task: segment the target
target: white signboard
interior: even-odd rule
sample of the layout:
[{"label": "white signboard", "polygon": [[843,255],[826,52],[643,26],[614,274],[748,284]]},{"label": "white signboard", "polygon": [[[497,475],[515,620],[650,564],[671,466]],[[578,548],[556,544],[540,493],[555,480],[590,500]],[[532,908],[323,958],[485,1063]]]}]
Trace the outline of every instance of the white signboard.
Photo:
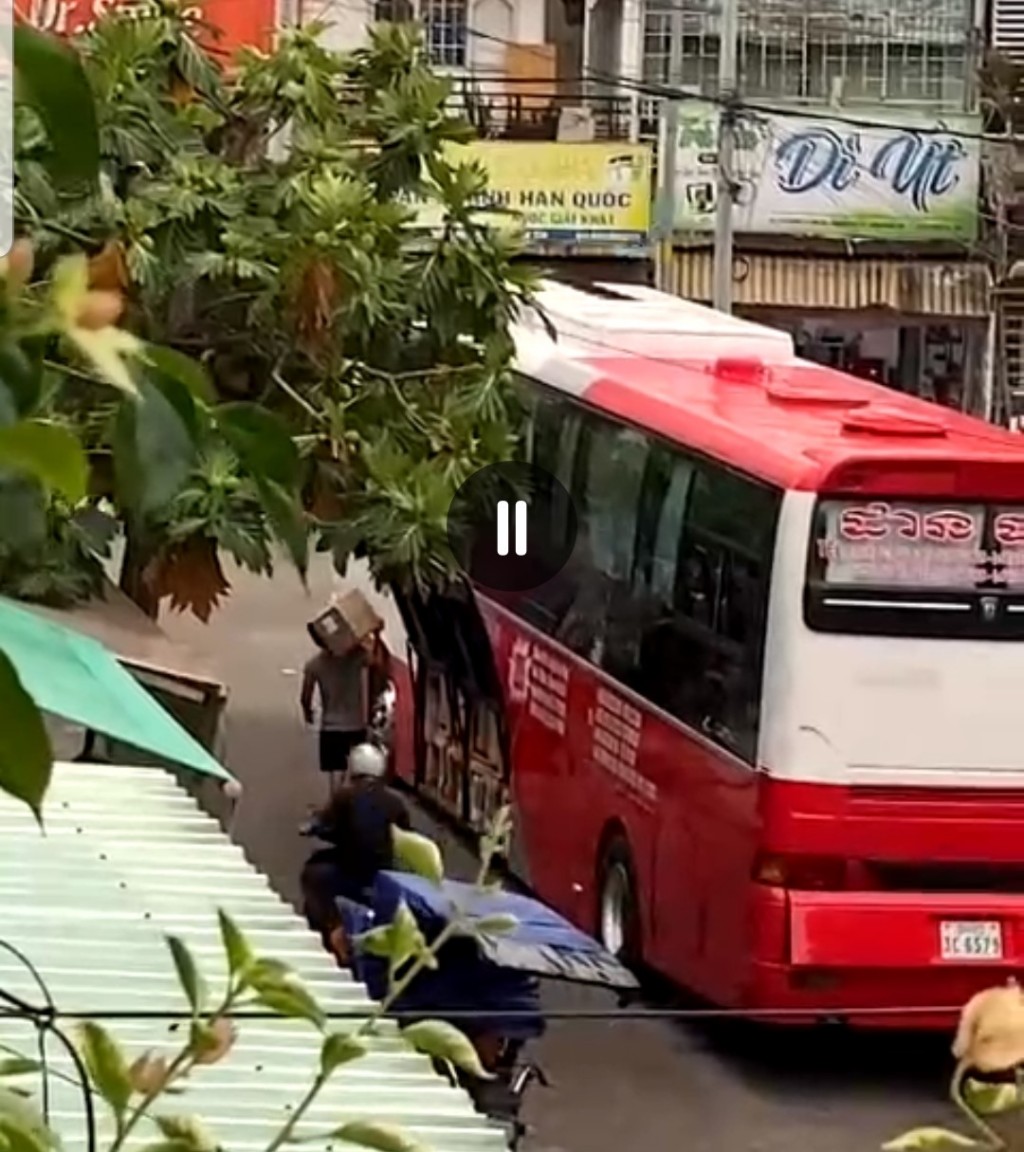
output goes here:
[{"label": "white signboard", "polygon": [[[866,110],[841,116],[745,112],[738,126],[734,170],[737,193],[736,227],[739,231],[828,237],[915,240],[938,239],[974,240],[977,230],[980,162],[979,121],[975,117],[959,116],[921,121]],[[718,109],[699,100],[681,108],[677,161],[677,231],[712,231],[716,198]]]}]

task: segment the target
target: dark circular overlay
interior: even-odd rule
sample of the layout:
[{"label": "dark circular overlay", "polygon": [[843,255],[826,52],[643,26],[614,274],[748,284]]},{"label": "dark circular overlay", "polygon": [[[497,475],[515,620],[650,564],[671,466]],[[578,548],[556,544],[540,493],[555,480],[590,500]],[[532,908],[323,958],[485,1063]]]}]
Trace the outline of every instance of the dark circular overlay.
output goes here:
[{"label": "dark circular overlay", "polygon": [[[579,522],[568,491],[553,475],[533,465],[521,462],[503,462],[487,466],[472,475],[458,490],[449,508],[447,524],[449,543],[460,565],[476,584],[493,591],[522,592],[541,587],[559,573],[573,553]],[[504,553],[498,549],[500,539],[504,544]]]}]

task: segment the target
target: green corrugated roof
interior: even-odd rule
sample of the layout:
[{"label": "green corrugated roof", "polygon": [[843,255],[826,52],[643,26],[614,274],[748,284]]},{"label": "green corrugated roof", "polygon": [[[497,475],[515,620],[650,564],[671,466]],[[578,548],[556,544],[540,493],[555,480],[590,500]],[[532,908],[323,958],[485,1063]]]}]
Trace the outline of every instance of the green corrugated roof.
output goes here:
[{"label": "green corrugated roof", "polygon": [[147,692],[104,646],[92,638],[48,621],[0,596],[0,648],[14,664],[25,688],[41,709],[140,749],[204,774],[230,780],[230,774]]},{"label": "green corrugated roof", "polygon": [[[164,941],[165,933],[179,934],[193,950],[214,988],[226,977],[215,916],[218,905],[235,917],[258,951],[291,963],[329,1012],[360,1011],[369,1005],[364,988],[334,966],[305,925],[246,861],[242,853],[164,770],[58,763],[45,807],[46,833],[41,835],[27,809],[0,794],[0,937],[19,948],[38,966],[60,1010],[69,1011],[182,1010],[183,1002]],[[324,1131],[353,1118],[374,1118],[402,1124],[436,1152],[498,1152],[506,1146],[502,1131],[475,1112],[466,1093],[449,1085],[387,1025],[372,1039],[370,1055],[338,1072],[297,1134]],[[238,1041],[227,1061],[198,1071],[186,1095],[168,1098],[165,1110],[199,1114],[232,1152],[260,1152],[312,1079],[319,1051],[312,1029],[299,1022],[276,1020],[240,1020]],[[51,1075],[51,1118],[69,1152],[84,1148],[81,1099],[74,1086]],[[133,1057],[149,1049],[174,1051],[172,1023],[152,1021],[110,1021],[108,1025]],[[40,994],[30,974],[10,955],[0,949],[0,987],[37,1004]],[[0,1016],[0,1041],[33,1055],[34,1034],[30,1024]],[[58,1044],[49,1042],[51,1068],[68,1076],[73,1071]],[[154,1139],[154,1131],[141,1124],[135,1148]]]}]

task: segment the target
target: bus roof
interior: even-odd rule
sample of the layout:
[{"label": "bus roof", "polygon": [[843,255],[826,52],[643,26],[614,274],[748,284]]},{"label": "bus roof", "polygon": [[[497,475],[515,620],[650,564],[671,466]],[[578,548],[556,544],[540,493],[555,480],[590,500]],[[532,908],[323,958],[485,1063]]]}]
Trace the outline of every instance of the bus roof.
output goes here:
[{"label": "bus roof", "polygon": [[1024,499],[1024,438],[993,425],[796,357],[789,335],[648,289],[614,285],[597,285],[600,295],[560,285],[544,286],[539,301],[546,321],[522,323],[517,330],[517,354],[520,371],[614,415],[779,487],[813,491]]}]

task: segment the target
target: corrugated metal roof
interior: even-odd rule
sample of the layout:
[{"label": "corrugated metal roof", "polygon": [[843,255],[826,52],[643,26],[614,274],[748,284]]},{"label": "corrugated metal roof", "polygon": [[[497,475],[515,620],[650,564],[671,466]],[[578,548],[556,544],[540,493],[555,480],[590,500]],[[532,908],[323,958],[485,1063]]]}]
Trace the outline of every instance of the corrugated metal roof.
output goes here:
[{"label": "corrugated metal roof", "polygon": [[[830,310],[892,309],[897,313],[955,317],[986,317],[991,309],[989,297],[990,277],[986,266],[976,263],[910,261],[895,259],[846,259],[738,253],[735,260],[734,298],[737,305]],[[670,291],[696,301],[711,301],[714,255],[707,249],[677,249],[672,262]]]},{"label": "corrugated metal roof", "polygon": [[[183,937],[215,989],[226,977],[216,917],[219,906],[235,917],[258,951],[291,964],[329,1012],[359,1011],[370,1005],[363,987],[335,967],[304,924],[212,820],[195,805],[170,774],[158,769],[59,763],[46,804],[46,835],[40,834],[26,808],[0,795],[0,937],[22,950],[39,967],[59,1010],[96,1013],[131,1010],[178,1011],[185,1007],[163,938],[167,932]],[[437,1076],[427,1059],[411,1050],[387,1023],[373,1039],[369,1056],[338,1071],[296,1134],[325,1132],[352,1118],[371,1118],[401,1124],[436,1152],[494,1152],[505,1147],[503,1131],[476,1113],[467,1095]],[[199,1069],[185,1096],[168,1098],[164,1111],[196,1113],[233,1151],[254,1152],[265,1147],[312,1080],[320,1048],[313,1030],[299,1021],[240,1020],[238,1043],[224,1063]],[[76,1088],[58,1076],[51,1076],[51,1119],[69,1151],[84,1147],[82,1102]],[[133,1058],[149,1048],[173,1053],[177,1026],[167,1021],[109,1021],[108,1025]],[[0,950],[0,987],[37,1004],[41,995],[32,977],[14,957]],[[32,1024],[0,1017],[0,1042],[33,1054]],[[50,1041],[51,1068],[68,1076],[73,1072],[59,1045]],[[153,1140],[154,1130],[140,1124],[137,1145]]]}]

